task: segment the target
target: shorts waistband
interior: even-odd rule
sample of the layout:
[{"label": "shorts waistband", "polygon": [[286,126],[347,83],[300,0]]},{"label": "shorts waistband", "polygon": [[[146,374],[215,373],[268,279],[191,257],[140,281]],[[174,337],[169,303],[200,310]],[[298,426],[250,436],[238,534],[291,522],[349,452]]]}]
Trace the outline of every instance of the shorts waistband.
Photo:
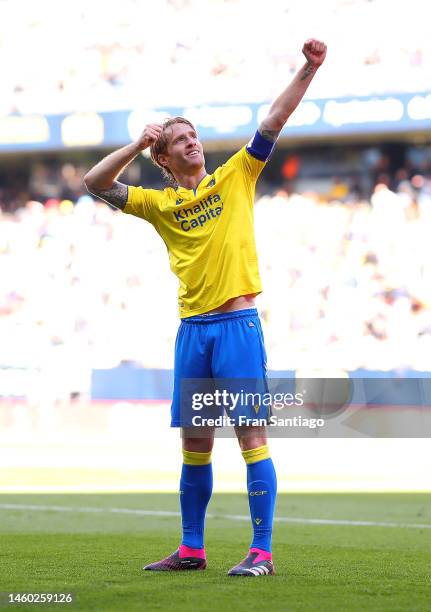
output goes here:
[{"label": "shorts waistband", "polygon": [[258,316],[258,312],[256,308],[250,308],[246,309],[223,313],[212,313],[214,314],[207,313],[181,319],[181,323],[189,324],[190,323],[197,323],[206,324],[240,318]]}]

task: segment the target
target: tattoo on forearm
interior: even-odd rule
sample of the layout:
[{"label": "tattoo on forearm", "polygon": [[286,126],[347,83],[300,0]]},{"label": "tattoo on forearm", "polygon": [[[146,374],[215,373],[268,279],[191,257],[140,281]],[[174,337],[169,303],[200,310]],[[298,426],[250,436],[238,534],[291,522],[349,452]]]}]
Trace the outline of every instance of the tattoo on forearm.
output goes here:
[{"label": "tattoo on forearm", "polygon": [[100,198],[119,209],[124,209],[126,203],[128,198],[128,186],[117,181],[115,181],[110,189],[104,190],[92,189],[91,192],[94,195]]},{"label": "tattoo on forearm", "polygon": [[266,139],[271,142],[275,142],[279,136],[280,130],[268,129],[266,129],[261,125],[259,129],[259,133]]},{"label": "tattoo on forearm", "polygon": [[304,80],[314,73],[315,72],[315,68],[312,64],[308,62],[304,70],[300,80]]}]

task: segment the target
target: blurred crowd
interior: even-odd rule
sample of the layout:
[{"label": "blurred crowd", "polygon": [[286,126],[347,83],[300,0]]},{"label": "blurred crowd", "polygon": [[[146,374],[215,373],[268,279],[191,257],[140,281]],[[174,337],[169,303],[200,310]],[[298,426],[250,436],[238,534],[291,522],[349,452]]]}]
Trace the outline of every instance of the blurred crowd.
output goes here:
[{"label": "blurred crowd", "polygon": [[[0,171],[0,210],[12,212],[25,206],[28,201],[32,200],[39,201],[45,204],[65,200],[72,200],[76,202],[81,196],[86,194],[86,190],[82,180],[92,163],[86,164],[82,162],[76,163],[69,161],[63,162],[58,159],[50,160],[33,157],[26,165],[22,157],[14,166],[9,162],[7,167]],[[8,161],[4,157],[2,161]]]},{"label": "blurred crowd", "polygon": [[313,35],[328,42],[328,60],[307,94],[314,98],[428,90],[431,67],[431,39],[429,35],[427,3],[422,0],[410,0],[407,11],[404,4],[383,0],[327,0],[321,3],[310,0],[267,0],[263,3],[244,0],[123,0],[120,8],[115,4],[77,0],[68,3],[40,0],[36,3],[25,0],[1,0],[0,5],[0,60],[2,67],[2,95],[0,99],[0,113],[57,113],[82,110],[102,111],[160,106],[184,106],[215,102],[260,102],[272,99],[289,80],[304,61],[301,51],[304,40]]},{"label": "blurred crowd", "polygon": [[[393,191],[384,181],[376,184],[370,200],[351,199],[348,191],[341,194],[339,181],[335,183],[339,199],[310,192],[290,193],[283,189],[258,198],[255,209],[258,248],[264,291],[257,301],[263,324],[271,370],[332,371],[364,368],[384,370],[429,369],[431,348],[431,261],[428,254],[431,219],[431,179],[418,175],[411,180],[401,180]],[[169,273],[166,249],[151,225],[115,210],[85,194],[75,202],[52,198],[44,204],[31,200],[14,213],[0,212],[0,338],[0,367],[38,370],[38,385],[49,380],[51,391],[55,383],[75,393],[87,392],[92,368],[113,367],[127,361],[154,368],[172,368],[174,340],[178,324],[176,308],[176,279]]]},{"label": "blurred crowd", "polygon": [[431,225],[431,179],[416,178],[419,189],[415,190],[409,181],[402,182],[395,193],[384,183],[377,183],[370,201],[360,201],[350,205],[335,201],[325,201],[310,193],[288,195],[282,191],[273,197],[263,196],[256,207],[256,224],[264,291],[259,303],[265,323],[265,330],[270,362],[273,368],[328,372],[363,369],[403,372],[410,369],[423,371],[430,369],[431,331],[431,262],[429,256],[429,236]]}]

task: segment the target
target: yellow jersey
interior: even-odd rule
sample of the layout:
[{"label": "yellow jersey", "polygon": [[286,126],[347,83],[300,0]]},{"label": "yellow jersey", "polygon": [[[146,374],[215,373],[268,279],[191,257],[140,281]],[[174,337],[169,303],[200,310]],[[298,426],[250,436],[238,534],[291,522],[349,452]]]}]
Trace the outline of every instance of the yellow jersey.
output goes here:
[{"label": "yellow jersey", "polygon": [[247,294],[259,294],[262,290],[254,234],[254,207],[255,183],[266,163],[253,157],[244,147],[212,174],[204,177],[196,189],[166,187],[163,191],[130,186],[124,212],[142,218],[151,223],[164,241],[168,251],[171,271],[179,278],[178,300],[180,317],[184,318],[204,313],[220,306],[230,299]]}]

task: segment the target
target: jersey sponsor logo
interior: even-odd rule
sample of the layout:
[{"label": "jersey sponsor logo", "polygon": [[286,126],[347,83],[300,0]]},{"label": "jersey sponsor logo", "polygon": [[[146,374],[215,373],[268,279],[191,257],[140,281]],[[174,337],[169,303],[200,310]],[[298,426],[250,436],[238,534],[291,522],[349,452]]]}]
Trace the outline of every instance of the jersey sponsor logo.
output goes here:
[{"label": "jersey sponsor logo", "polygon": [[197,204],[188,208],[184,208],[177,211],[173,211],[174,220],[179,223],[183,231],[187,232],[198,227],[202,227],[206,222],[217,218],[223,212],[223,203],[218,192],[203,199]]},{"label": "jersey sponsor logo", "polygon": [[202,200],[197,204],[189,208],[185,208],[181,210],[172,212],[177,223],[187,218],[192,217],[196,214],[204,212],[213,205],[221,201],[219,194],[214,194],[214,196],[210,195]]}]

